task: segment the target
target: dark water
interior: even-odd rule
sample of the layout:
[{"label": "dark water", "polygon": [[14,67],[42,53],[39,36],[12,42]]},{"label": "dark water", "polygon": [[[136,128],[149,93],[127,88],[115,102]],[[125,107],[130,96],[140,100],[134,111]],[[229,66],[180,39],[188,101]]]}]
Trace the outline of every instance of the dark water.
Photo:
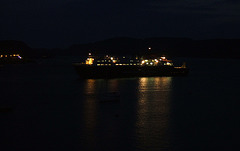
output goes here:
[{"label": "dark water", "polygon": [[[0,151],[10,150],[14,151],[19,150],[29,150],[34,151],[51,150],[69,150],[74,151],[91,150],[105,151],[112,150],[154,151],[205,150],[234,150],[238,147],[239,139],[239,109],[240,93],[239,89],[240,81],[240,60],[208,59],[184,59],[191,68],[190,76],[184,77],[162,77],[115,79],[106,80],[100,79],[96,80],[92,79],[84,80],[79,79],[71,65],[71,62],[77,61],[77,57],[60,57],[52,59],[39,61],[39,64],[31,64],[7,66],[0,68],[0,107],[9,107],[11,110],[7,112],[0,112]],[[101,95],[107,92],[120,92],[120,101],[112,102],[101,102]]]}]

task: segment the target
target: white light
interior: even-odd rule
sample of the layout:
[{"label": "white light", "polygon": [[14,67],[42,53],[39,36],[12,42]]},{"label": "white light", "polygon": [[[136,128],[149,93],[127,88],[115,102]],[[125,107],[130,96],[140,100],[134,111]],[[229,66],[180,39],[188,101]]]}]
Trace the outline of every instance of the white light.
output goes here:
[{"label": "white light", "polygon": [[167,62],[167,65],[173,65],[169,62]]}]

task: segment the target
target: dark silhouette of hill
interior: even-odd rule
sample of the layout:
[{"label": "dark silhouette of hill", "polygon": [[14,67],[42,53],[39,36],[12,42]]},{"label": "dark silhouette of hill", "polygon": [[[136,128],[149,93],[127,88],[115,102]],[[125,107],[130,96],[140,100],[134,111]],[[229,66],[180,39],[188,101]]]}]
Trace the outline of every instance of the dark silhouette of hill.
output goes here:
[{"label": "dark silhouette of hill", "polygon": [[0,54],[20,54],[23,58],[27,59],[31,59],[42,58],[47,58],[52,57],[60,53],[63,54],[62,49],[54,48],[56,49],[38,48],[32,48],[30,47],[25,43],[21,41],[13,40],[2,40],[4,41],[0,41]]},{"label": "dark silhouette of hill", "polygon": [[[57,48],[53,49],[41,48],[30,48],[26,43],[19,41],[10,40],[0,41],[0,53],[8,54],[13,53],[18,53],[27,58],[45,58],[52,57],[56,55],[86,55],[90,52],[98,54],[128,55],[132,55],[155,54],[164,55],[172,57],[193,57],[226,58],[240,58],[239,52],[240,50],[240,39],[219,39],[199,40],[195,40],[188,38],[161,38],[157,37],[141,39],[137,38],[123,37],[116,37],[118,38],[113,38],[95,42],[94,43],[78,44],[73,45],[66,49],[61,49]],[[147,49],[151,46],[151,50]]]},{"label": "dark silhouette of hill", "polygon": [[[84,44],[73,45],[68,49],[67,53],[73,55],[85,55],[89,52],[107,54],[105,53],[114,54],[136,54],[153,53],[162,54],[173,57],[217,57],[224,58],[222,57],[240,58],[239,54],[240,46],[240,39],[221,39],[199,40],[195,40],[188,38],[151,38],[141,39],[125,37],[118,37],[92,43]],[[152,50],[147,50],[150,46]]]},{"label": "dark silhouette of hill", "polygon": [[0,53],[3,54],[21,54],[21,56],[28,56],[31,52],[32,49],[25,43],[21,41],[9,40],[3,40],[5,41],[0,41]]}]

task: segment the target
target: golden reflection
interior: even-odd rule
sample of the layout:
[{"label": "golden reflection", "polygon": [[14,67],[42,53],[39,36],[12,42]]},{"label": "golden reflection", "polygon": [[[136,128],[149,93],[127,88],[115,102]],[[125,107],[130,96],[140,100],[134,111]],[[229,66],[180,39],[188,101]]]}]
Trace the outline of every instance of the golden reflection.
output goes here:
[{"label": "golden reflection", "polygon": [[118,90],[118,80],[114,79],[109,80],[93,79],[87,79],[85,82],[84,92],[85,96],[84,105],[84,119],[86,119],[85,123],[86,123],[88,129],[91,129],[95,127],[96,123],[96,116],[97,104],[100,98],[101,94],[103,94],[109,92],[117,92]]},{"label": "golden reflection", "polygon": [[103,79],[89,79],[87,80],[86,81],[85,87],[84,89],[84,93],[87,95],[92,96],[99,95],[99,93],[114,92],[119,91],[119,81],[116,79],[105,80]]},{"label": "golden reflection", "polygon": [[118,80],[116,79],[112,79],[108,81],[107,86],[108,87],[107,90],[109,92],[117,92],[119,87],[118,86]]},{"label": "golden reflection", "polygon": [[171,85],[172,77],[142,77],[144,78],[139,78],[139,85],[138,89],[140,92],[153,91],[169,91],[171,89]]},{"label": "golden reflection", "polygon": [[83,110],[83,124],[82,122],[83,128],[83,139],[87,149],[85,150],[97,150],[93,147],[97,147],[94,144],[98,141],[96,135],[98,130],[97,129],[100,123],[99,120],[99,110],[101,109],[101,105],[99,101],[103,93],[110,92],[118,91],[118,83],[119,83],[117,79],[111,79],[107,80],[99,79],[87,79],[85,82],[84,87],[84,91]]},{"label": "golden reflection", "polygon": [[145,78],[139,78],[138,96],[137,111],[136,131],[138,140],[138,147],[146,147],[148,146],[152,148],[156,145],[156,147],[159,146],[159,142],[163,147],[168,147],[169,139],[168,128],[170,109],[170,101],[171,85],[172,77],[152,77],[148,78],[144,77]]},{"label": "golden reflection", "polygon": [[97,122],[97,105],[96,98],[94,94],[96,93],[96,85],[97,81],[93,79],[89,79],[85,81],[85,89],[84,89],[86,96],[85,94],[84,107],[83,115],[84,117],[84,131],[85,135],[84,136],[86,141],[94,143],[95,141],[95,133]]},{"label": "golden reflection", "polygon": [[86,80],[85,88],[84,91],[85,89],[85,94],[91,94],[95,92],[96,86],[95,87],[96,83],[96,80],[92,79],[87,79],[89,80]]}]

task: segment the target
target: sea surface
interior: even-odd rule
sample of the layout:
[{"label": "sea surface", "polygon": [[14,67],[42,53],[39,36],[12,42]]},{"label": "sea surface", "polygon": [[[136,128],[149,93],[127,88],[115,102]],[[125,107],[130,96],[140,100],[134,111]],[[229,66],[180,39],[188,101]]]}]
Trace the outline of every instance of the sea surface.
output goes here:
[{"label": "sea surface", "polygon": [[[189,75],[185,77],[149,77],[114,79],[79,79],[71,64],[78,61],[82,57],[74,56],[58,57],[40,60],[35,63],[16,65],[7,65],[0,68],[0,107],[9,110],[0,112],[0,151],[103,151],[202,151],[237,150],[240,138],[239,132],[240,126],[239,116],[240,86],[240,60],[228,59],[194,58],[176,58],[176,63],[180,65],[184,60],[191,69]],[[109,92],[116,92],[120,94],[119,100],[104,103],[102,96]]]}]

